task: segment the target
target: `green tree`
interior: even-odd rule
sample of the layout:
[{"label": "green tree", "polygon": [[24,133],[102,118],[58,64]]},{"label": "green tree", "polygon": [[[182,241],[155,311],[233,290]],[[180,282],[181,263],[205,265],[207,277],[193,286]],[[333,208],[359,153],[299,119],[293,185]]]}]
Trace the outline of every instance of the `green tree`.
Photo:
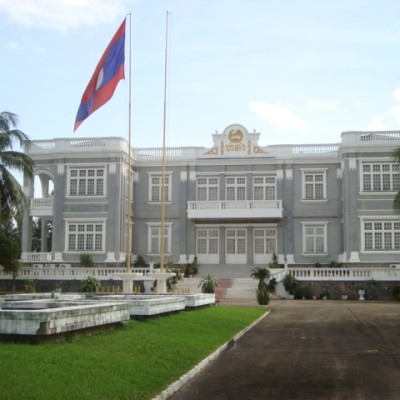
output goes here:
[{"label": "green tree", "polygon": [[4,269],[5,273],[12,274],[13,280],[13,290],[15,293],[15,280],[18,275],[20,264],[19,260],[21,252],[19,243],[20,243],[19,237],[18,230],[11,225],[10,223],[4,225],[0,225],[0,264]]},{"label": "green tree", "polygon": [[13,147],[17,142],[22,150],[27,150],[31,143],[27,135],[20,130],[16,129],[18,118],[15,114],[8,112],[1,112],[0,115],[0,224],[4,224],[13,219],[21,217],[25,204],[25,198],[23,190],[20,184],[10,171],[13,170],[22,173],[24,177],[33,178],[33,168],[34,162],[29,156],[19,151],[13,150]]},{"label": "green tree", "polygon": [[251,271],[250,276],[255,279],[258,279],[259,283],[258,284],[258,288],[259,290],[264,288],[268,286],[267,285],[265,281],[266,279],[270,278],[270,273],[269,269],[262,267],[256,267]]}]

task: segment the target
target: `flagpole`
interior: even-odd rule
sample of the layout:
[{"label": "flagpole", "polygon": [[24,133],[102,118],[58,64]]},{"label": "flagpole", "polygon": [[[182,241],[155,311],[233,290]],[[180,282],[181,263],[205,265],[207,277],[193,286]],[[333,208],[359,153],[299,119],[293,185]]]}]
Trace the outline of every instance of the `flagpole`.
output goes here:
[{"label": "flagpole", "polygon": [[132,176],[131,165],[131,42],[132,44],[131,11],[127,15],[129,18],[129,59],[128,82],[128,167],[127,180],[128,178],[127,189],[128,192],[127,197],[127,219],[126,226],[127,224],[126,245],[126,268],[127,272],[131,272],[131,205],[132,190],[131,185]]},{"label": "flagpole", "polygon": [[165,225],[165,183],[166,173],[165,169],[166,165],[166,119],[167,107],[166,109],[167,87],[167,76],[168,54],[168,18],[171,13],[168,11],[166,11],[166,31],[165,52],[164,75],[164,98],[163,121],[163,136],[162,159],[162,170],[161,207],[161,221],[160,244],[160,272],[163,272],[164,268],[164,254],[165,250],[164,247],[165,237],[164,233]]}]

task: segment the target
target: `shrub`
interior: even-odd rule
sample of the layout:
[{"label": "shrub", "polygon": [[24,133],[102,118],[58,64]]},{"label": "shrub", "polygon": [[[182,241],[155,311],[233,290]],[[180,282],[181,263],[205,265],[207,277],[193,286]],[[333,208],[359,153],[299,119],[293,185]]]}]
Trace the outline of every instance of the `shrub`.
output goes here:
[{"label": "shrub", "polygon": [[167,265],[167,269],[170,273],[171,272],[175,273],[175,276],[173,276],[167,279],[166,283],[169,290],[174,289],[177,283],[183,279],[180,267],[179,266],[175,266],[172,262],[169,262]]},{"label": "shrub", "polygon": [[24,283],[24,289],[25,293],[35,293],[36,291],[36,281],[31,279],[26,279]]},{"label": "shrub", "polygon": [[323,298],[329,299],[330,297],[330,295],[328,291],[324,291],[320,293],[320,299],[324,299]]},{"label": "shrub", "polygon": [[135,265],[135,268],[143,268],[147,266],[145,261],[143,257],[140,255],[138,255],[136,261],[134,265]]},{"label": "shrub", "polygon": [[91,255],[87,253],[83,253],[79,255],[80,259],[80,262],[82,266],[86,268],[94,266],[93,265],[93,263]]},{"label": "shrub", "polygon": [[207,274],[206,276],[202,278],[198,286],[198,287],[202,287],[201,288],[202,293],[214,293],[215,289],[218,285],[218,281],[210,274]]},{"label": "shrub", "polygon": [[293,274],[287,273],[289,274],[286,274],[282,281],[285,289],[288,293],[294,295],[295,291],[297,287],[298,283],[296,279]]},{"label": "shrub", "polygon": [[392,293],[396,300],[400,301],[400,285],[396,285],[395,287],[394,285],[393,291]]},{"label": "shrub", "polygon": [[184,275],[186,277],[190,276],[191,275],[195,275],[198,273],[197,258],[198,257],[194,257],[194,259],[192,263],[190,263],[186,264]]},{"label": "shrub", "polygon": [[295,299],[309,299],[311,298],[311,294],[309,288],[303,287],[296,287],[294,295]]},{"label": "shrub", "polygon": [[265,280],[269,278],[270,276],[270,272],[267,268],[257,267],[251,271],[250,276],[255,279],[258,279],[258,289],[261,289],[266,286]]},{"label": "shrub", "polygon": [[264,287],[260,289],[257,289],[256,293],[257,301],[259,305],[268,305],[270,300],[270,295],[266,287]]},{"label": "shrub", "polygon": [[329,267],[334,268],[340,268],[342,267],[342,263],[332,260],[329,265]]},{"label": "shrub", "polygon": [[97,292],[101,291],[101,283],[96,278],[92,276],[88,276],[81,284],[81,291],[84,292]]},{"label": "shrub", "polygon": [[275,285],[276,287],[277,282],[276,278],[272,278],[271,280],[270,278],[269,284],[268,282],[267,288],[270,292],[271,291],[275,290]]}]

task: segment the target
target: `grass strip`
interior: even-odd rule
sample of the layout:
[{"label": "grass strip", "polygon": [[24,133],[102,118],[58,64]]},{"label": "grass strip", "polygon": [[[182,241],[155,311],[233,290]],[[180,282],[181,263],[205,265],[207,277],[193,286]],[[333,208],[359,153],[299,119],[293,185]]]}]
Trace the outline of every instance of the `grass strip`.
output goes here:
[{"label": "grass strip", "polygon": [[144,400],[151,399],[244,328],[265,313],[266,309],[261,307],[225,307],[211,307],[154,318],[142,322],[130,321],[119,329],[90,336],[77,336],[68,342],[40,345],[33,345],[17,343],[0,343],[0,396],[2,400],[26,399],[33,400],[93,399],[100,400],[125,399]]}]

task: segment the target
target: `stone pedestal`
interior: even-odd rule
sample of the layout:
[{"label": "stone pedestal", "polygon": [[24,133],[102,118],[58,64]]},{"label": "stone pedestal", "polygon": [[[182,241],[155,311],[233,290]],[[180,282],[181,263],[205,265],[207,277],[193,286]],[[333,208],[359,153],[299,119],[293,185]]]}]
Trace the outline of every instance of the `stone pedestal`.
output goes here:
[{"label": "stone pedestal", "polygon": [[156,280],[157,280],[157,293],[163,294],[167,293],[166,283],[167,279],[172,277],[176,275],[176,273],[170,272],[149,272],[148,276]]},{"label": "stone pedestal", "polygon": [[123,282],[123,290],[122,290],[124,294],[132,294],[133,292],[133,283],[136,281],[143,281],[144,283],[145,293],[151,293],[151,289],[155,278],[136,273],[132,273],[126,272],[127,273],[122,273],[114,276],[117,279],[121,279]]}]

